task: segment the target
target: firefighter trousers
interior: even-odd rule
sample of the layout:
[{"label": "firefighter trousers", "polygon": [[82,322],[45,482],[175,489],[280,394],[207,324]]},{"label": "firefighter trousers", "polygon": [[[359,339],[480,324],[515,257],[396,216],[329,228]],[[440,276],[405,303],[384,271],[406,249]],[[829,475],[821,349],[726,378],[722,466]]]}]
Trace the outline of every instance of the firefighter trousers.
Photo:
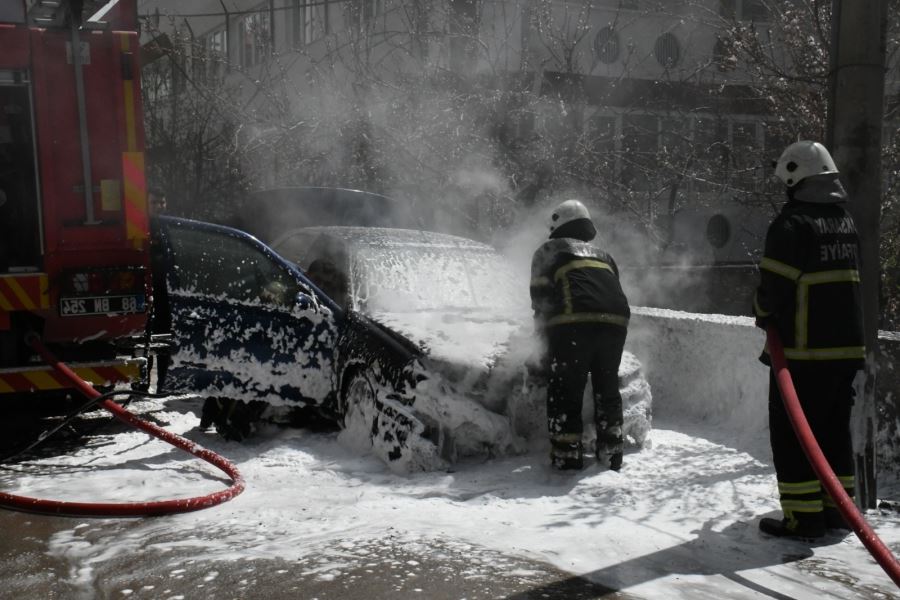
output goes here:
[{"label": "firefighter trousers", "polygon": [[595,424],[597,425],[598,447],[603,446],[607,452],[621,452],[623,442],[622,437],[623,410],[618,381],[618,372],[627,332],[625,327],[608,324],[572,324],[553,326],[548,333],[548,347],[550,363],[547,407],[549,431],[551,440],[567,440],[579,445],[583,431],[582,412],[583,398],[589,372],[593,391]]},{"label": "firefighter trousers", "polygon": [[[855,491],[854,468],[850,427],[850,417],[855,394],[854,381],[859,368],[855,365],[845,365],[835,362],[801,363],[793,361],[788,368],[803,411],[827,461],[849,495],[853,497]],[[836,508],[834,500],[824,491],[795,434],[775,380],[774,371],[770,369],[769,396],[769,416],[770,438],[782,509],[787,521],[820,519],[824,509],[828,518]]]}]

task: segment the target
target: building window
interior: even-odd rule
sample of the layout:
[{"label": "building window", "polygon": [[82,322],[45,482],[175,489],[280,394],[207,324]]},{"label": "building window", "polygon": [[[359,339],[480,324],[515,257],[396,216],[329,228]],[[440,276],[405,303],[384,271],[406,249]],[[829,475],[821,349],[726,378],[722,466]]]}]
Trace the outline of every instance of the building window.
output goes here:
[{"label": "building window", "polygon": [[621,152],[622,160],[620,175],[621,182],[635,190],[650,190],[652,185],[650,174],[656,172],[659,131],[659,125],[657,117],[653,115],[634,114],[625,116],[623,120]]},{"label": "building window", "polygon": [[292,8],[291,12],[292,24],[292,40],[294,48],[301,48],[308,43],[311,38],[312,11],[313,7],[305,0],[292,0]]},{"label": "building window", "polygon": [[596,6],[608,8],[619,9],[636,10],[640,8],[640,0],[596,0],[592,3]]},{"label": "building window", "polygon": [[713,48],[713,63],[720,71],[724,72],[734,70],[737,65],[737,58],[724,38],[718,37]]},{"label": "building window", "polygon": [[376,18],[384,14],[384,0],[363,0],[363,7],[362,16],[366,24],[370,23]]},{"label": "building window", "polygon": [[614,116],[607,116],[599,115],[593,117],[589,123],[590,127],[589,130],[591,137],[591,147],[594,152],[600,154],[614,155],[616,148],[616,132],[617,118]]},{"label": "building window", "polygon": [[479,29],[479,8],[475,0],[452,0],[449,4],[449,22],[448,26],[449,38],[449,64],[451,71],[458,73],[466,73],[472,70],[475,64],[476,48]]},{"label": "building window", "polygon": [[195,51],[194,62],[194,76],[197,80],[212,84],[222,80],[226,71],[227,63],[227,30],[223,28],[211,32],[199,38]]},{"label": "building window", "polygon": [[267,3],[259,5],[253,12],[247,14],[240,20],[239,27],[240,59],[241,66],[245,68],[253,67],[261,63],[266,54],[271,51],[271,29],[270,16]]},{"label": "building window", "polygon": [[142,90],[150,102],[158,102],[171,96],[175,90],[174,63],[171,56],[164,55],[144,66],[142,70]]},{"label": "building window", "polygon": [[0,22],[15,23],[21,23],[25,22],[25,15],[24,4],[19,1],[9,2],[5,1],[0,4]]},{"label": "building window", "polygon": [[658,37],[654,46],[654,55],[658,63],[663,67],[667,69],[676,66],[680,59],[680,46],[678,40],[674,34],[667,32]]},{"label": "building window", "polygon": [[693,122],[692,141],[693,151],[697,158],[697,164],[695,180],[692,185],[693,191],[698,192],[713,192],[717,190],[723,173],[727,172],[728,158],[728,122],[721,119],[710,116],[708,117],[694,117]]},{"label": "building window", "polygon": [[769,13],[764,0],[720,0],[720,13],[723,17],[745,21],[762,22],[769,22]]},{"label": "building window", "polygon": [[729,149],[730,157],[730,167],[732,174],[731,182],[733,186],[745,191],[754,190],[762,181],[763,150],[758,140],[756,122],[732,121],[731,126],[731,137]]},{"label": "building window", "polygon": [[594,50],[597,57],[600,61],[606,64],[612,63],[618,58],[620,50],[619,37],[617,32],[612,28],[607,26],[600,30],[595,37],[594,42]]},{"label": "building window", "polygon": [[317,40],[329,33],[329,2],[322,0],[292,0],[291,10],[292,26],[292,40],[294,48],[300,48]]}]

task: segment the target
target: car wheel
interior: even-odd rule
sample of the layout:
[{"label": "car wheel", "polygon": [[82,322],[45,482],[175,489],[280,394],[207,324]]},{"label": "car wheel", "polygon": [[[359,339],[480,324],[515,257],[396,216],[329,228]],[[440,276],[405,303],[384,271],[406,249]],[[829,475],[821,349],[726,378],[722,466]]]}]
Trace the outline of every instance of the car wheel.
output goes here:
[{"label": "car wheel", "polygon": [[343,398],[343,417],[342,421],[343,429],[341,436],[346,442],[354,448],[363,451],[371,449],[373,444],[373,439],[377,433],[378,419],[376,403],[376,393],[372,381],[371,376],[364,371],[356,371],[344,387]]},{"label": "car wheel", "polygon": [[254,401],[247,403],[237,400],[225,398],[208,398],[204,403],[202,411],[200,427],[204,429],[215,425],[215,430],[227,440],[242,441],[251,435],[255,430],[255,425],[259,420],[268,405],[262,401]]}]

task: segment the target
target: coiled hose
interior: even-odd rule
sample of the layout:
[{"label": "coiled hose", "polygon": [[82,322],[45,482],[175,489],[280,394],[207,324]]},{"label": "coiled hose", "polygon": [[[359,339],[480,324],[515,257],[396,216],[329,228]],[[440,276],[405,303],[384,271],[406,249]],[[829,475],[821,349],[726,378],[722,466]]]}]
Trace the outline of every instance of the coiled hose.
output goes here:
[{"label": "coiled hose", "polygon": [[[233,482],[227,489],[202,496],[179,499],[127,503],[73,502],[42,499],[0,492],[0,507],[20,511],[68,516],[123,517],[154,516],[195,511],[221,504],[240,494],[245,489],[245,482],[235,465],[223,457],[187,439],[172,433],[129,412],[108,398],[99,400],[100,405],[124,422],[197,457],[213,465],[225,473]],[[99,399],[101,394],[60,361],[45,347],[36,334],[30,332],[24,339],[44,360],[66,378],[83,394],[89,398]]]}]

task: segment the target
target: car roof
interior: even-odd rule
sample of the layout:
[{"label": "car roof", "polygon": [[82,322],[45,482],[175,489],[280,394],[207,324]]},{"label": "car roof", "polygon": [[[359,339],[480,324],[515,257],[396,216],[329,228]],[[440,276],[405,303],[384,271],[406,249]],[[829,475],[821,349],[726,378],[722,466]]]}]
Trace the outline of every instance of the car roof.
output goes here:
[{"label": "car roof", "polygon": [[250,192],[239,201],[229,222],[240,229],[267,240],[275,239],[290,229],[309,226],[326,225],[403,227],[417,226],[426,215],[418,214],[424,209],[411,203],[368,191],[343,188],[315,187],[287,187],[261,190]]},{"label": "car roof", "polygon": [[299,233],[325,236],[341,241],[348,245],[390,248],[403,247],[458,248],[489,252],[496,251],[492,246],[475,240],[450,234],[421,230],[379,227],[341,226],[314,226],[293,229],[284,233],[270,244],[276,248],[283,242]]}]

